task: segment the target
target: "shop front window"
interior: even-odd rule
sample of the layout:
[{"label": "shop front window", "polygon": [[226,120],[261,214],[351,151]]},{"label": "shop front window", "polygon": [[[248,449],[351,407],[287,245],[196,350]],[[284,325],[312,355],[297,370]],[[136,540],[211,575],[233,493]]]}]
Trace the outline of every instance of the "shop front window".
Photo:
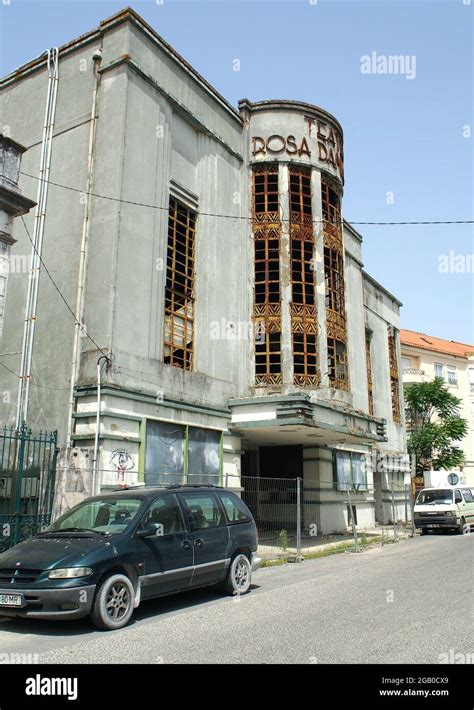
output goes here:
[{"label": "shop front window", "polygon": [[219,484],[221,475],[221,431],[161,421],[147,420],[146,432],[145,476],[147,485],[173,485],[186,483],[193,484]]}]

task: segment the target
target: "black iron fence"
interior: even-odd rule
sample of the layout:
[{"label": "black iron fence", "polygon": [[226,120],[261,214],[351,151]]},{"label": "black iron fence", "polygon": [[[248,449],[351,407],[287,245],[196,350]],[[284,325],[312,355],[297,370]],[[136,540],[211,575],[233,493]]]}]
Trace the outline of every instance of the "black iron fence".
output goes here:
[{"label": "black iron fence", "polygon": [[55,478],[57,451],[56,440],[56,432],[41,432],[35,433],[24,424],[20,429],[4,428],[0,433],[0,552],[24,539],[33,535],[44,526],[50,523],[55,491]]}]

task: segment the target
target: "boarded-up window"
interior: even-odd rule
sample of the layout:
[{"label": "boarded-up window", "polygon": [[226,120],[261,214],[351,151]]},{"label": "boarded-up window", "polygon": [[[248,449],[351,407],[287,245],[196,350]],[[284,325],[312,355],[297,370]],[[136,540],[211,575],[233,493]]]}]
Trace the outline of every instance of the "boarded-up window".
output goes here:
[{"label": "boarded-up window", "polygon": [[178,424],[156,421],[148,421],[146,436],[146,460],[145,464],[146,474],[146,483],[150,485],[177,484],[184,482],[185,442],[186,427]]},{"label": "boarded-up window", "polygon": [[150,485],[173,485],[185,483],[194,484],[219,484],[221,473],[221,442],[222,432],[220,431],[160,421],[148,420],[146,434],[146,452],[145,461],[146,483]]},{"label": "boarded-up window", "polygon": [[356,452],[344,451],[338,451],[334,453],[335,481],[337,485],[337,489],[342,491],[348,489],[363,490],[368,488],[367,479],[367,463],[364,455]]},{"label": "boarded-up window", "polygon": [[189,484],[211,484],[218,485],[220,478],[221,452],[221,432],[217,431],[194,427],[188,427],[188,463],[187,480]]}]

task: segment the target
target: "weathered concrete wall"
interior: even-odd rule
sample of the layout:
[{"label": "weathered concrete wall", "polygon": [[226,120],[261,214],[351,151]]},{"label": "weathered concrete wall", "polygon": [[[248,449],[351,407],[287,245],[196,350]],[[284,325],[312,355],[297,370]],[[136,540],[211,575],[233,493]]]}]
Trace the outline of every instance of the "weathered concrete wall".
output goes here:
[{"label": "weathered concrete wall", "polygon": [[400,402],[401,422],[393,421],[391,395],[387,326],[392,325],[399,331],[400,326],[397,302],[365,275],[364,282],[364,300],[366,325],[372,332],[372,369],[374,408],[374,415],[385,418],[387,422],[387,432],[388,442],[380,444],[380,449],[386,451],[398,451],[402,452],[406,450],[406,439],[404,421],[404,407],[402,377],[400,362],[400,347],[398,333],[396,338],[399,366]]},{"label": "weathered concrete wall", "polygon": [[[43,268],[40,281],[29,417],[29,424],[36,429],[59,429],[59,441],[64,442],[74,322]],[[91,48],[85,47],[65,56],[60,62],[60,76],[53,143],[50,181],[81,189],[85,187],[92,89],[93,84]],[[47,74],[45,66],[3,87],[1,100],[2,122],[12,137],[27,148],[22,164],[20,184],[23,194],[35,198],[39,182],[24,174],[38,175],[41,142],[47,87]],[[42,258],[68,303],[75,305],[80,238],[84,206],[79,192],[66,190],[50,185],[49,190]],[[28,267],[10,275],[2,343],[2,356],[6,365],[15,372],[19,371],[28,277]],[[2,368],[1,389],[5,394],[0,400],[0,422],[11,425],[15,419],[18,379]],[[11,253],[29,265],[32,248],[21,219],[16,219],[12,236],[17,240]],[[33,236],[34,214],[34,209],[24,218],[29,232]]]}]

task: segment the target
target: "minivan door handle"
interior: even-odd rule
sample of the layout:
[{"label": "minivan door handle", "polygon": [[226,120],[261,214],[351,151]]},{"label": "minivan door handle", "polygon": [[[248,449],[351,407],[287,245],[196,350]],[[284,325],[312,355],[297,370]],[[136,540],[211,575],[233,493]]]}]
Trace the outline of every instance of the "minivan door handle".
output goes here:
[{"label": "minivan door handle", "polygon": [[203,545],[204,541],[204,540],[199,538],[194,541],[194,546],[197,547],[201,547]]},{"label": "minivan door handle", "polygon": [[191,548],[191,544],[190,541],[186,540],[181,543],[182,548],[186,550]]}]

